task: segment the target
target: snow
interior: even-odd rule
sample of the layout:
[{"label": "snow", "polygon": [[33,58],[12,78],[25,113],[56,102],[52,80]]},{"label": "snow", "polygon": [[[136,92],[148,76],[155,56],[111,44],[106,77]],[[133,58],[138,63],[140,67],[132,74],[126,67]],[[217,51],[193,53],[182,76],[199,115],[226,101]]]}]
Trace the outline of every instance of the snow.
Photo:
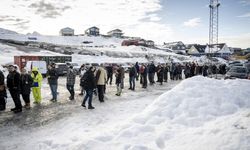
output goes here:
[{"label": "snow", "polygon": [[[63,112],[63,119],[54,119],[53,121],[38,128],[28,129],[24,127],[18,127],[19,124],[2,128],[0,138],[3,148],[10,149],[27,149],[31,147],[35,150],[37,149],[56,150],[76,149],[97,150],[103,149],[116,150],[159,150],[163,149],[180,150],[186,149],[187,150],[218,150],[222,149],[233,150],[246,150],[250,149],[250,133],[249,129],[250,125],[250,94],[249,90],[250,84],[250,80],[218,80],[197,76],[183,81],[169,91],[166,87],[170,87],[174,82],[167,83],[163,86],[155,85],[144,91],[138,87],[136,88],[137,92],[132,92],[125,91],[122,97],[116,98],[111,95],[115,95],[115,86],[107,87],[108,93],[105,104],[98,104],[94,99],[94,105],[96,109],[92,111],[88,110],[84,110],[74,103],[58,104],[51,108],[58,112]],[[53,111],[49,110],[42,111],[34,108],[33,114],[37,111],[39,115],[55,116]],[[156,99],[155,98],[161,90],[167,91]],[[66,97],[63,91],[61,96]],[[28,117],[26,122],[30,122]],[[59,91],[63,90],[61,86]],[[70,115],[65,114],[70,113]]]},{"label": "snow", "polygon": [[246,150],[250,148],[250,133],[249,129],[250,123],[250,94],[249,89],[250,85],[250,81],[244,80],[220,80],[222,81],[200,77],[195,77],[184,81],[173,89],[157,98],[153,103],[142,112],[125,124],[105,133],[100,133],[100,135],[81,144],[76,148],[97,149],[103,148],[116,149],[151,149],[149,150],[164,149],[181,150],[183,149],[189,150],[230,149],[234,150],[241,149]]}]

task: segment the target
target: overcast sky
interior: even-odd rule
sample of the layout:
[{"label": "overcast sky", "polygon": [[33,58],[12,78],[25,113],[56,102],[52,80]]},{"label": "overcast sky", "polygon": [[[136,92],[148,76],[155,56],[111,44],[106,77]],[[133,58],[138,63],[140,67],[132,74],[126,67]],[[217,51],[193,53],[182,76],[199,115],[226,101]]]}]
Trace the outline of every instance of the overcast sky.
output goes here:
[{"label": "overcast sky", "polygon": [[[127,36],[139,36],[148,39],[154,40],[158,43],[176,41],[182,41],[185,43],[197,43],[204,44],[208,43],[209,0],[0,0],[0,27],[16,31],[24,34],[35,31],[45,35],[58,35],[61,28],[68,27],[75,29],[75,34],[83,34],[85,29],[92,26],[96,26],[100,28],[101,34],[105,34],[110,30],[117,28],[121,29]],[[250,46],[250,0],[220,0],[221,4],[219,18],[219,42],[226,42],[229,46],[246,48]]]}]

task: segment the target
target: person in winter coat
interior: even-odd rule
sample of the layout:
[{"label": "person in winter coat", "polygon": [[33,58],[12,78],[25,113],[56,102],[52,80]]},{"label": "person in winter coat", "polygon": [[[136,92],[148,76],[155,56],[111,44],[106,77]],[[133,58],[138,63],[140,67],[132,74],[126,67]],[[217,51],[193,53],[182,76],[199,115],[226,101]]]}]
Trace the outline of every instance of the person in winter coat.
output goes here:
[{"label": "person in winter coat", "polygon": [[161,86],[163,83],[164,73],[164,69],[161,64],[160,66],[159,64],[157,72],[158,76],[158,83],[159,81]]},{"label": "person in winter coat", "polygon": [[147,88],[147,80],[148,70],[145,64],[144,63],[141,67],[140,72],[141,72],[142,82],[142,88]]},{"label": "person in winter coat", "polygon": [[15,108],[13,108],[10,110],[16,112],[14,113],[22,112],[22,106],[20,98],[20,75],[14,67],[12,64],[10,67],[9,65],[9,73],[7,77],[7,86],[8,88],[15,105]]},{"label": "person in winter coat", "polygon": [[139,73],[140,67],[138,63],[139,62],[136,62],[135,67],[137,72],[136,79],[138,82],[139,78]]},{"label": "person in winter coat", "polygon": [[[80,77],[79,75],[80,79],[81,80],[84,74],[85,74],[87,69],[84,64],[80,67],[79,73],[80,71]],[[80,84],[81,90],[80,94],[78,95],[82,96],[84,93],[84,89],[82,85]],[[80,81],[80,83],[83,83],[81,81]]]},{"label": "person in winter coat", "polygon": [[121,95],[122,89],[122,69],[120,66],[116,71],[116,75],[115,73],[116,79],[117,91],[116,95],[119,96]]},{"label": "person in winter coat", "polygon": [[22,97],[25,103],[25,106],[23,106],[27,109],[30,109],[30,98],[31,88],[33,84],[33,80],[30,74],[27,73],[26,69],[23,68],[21,72],[21,78],[20,82],[21,92]]},{"label": "person in winter coat", "polygon": [[110,64],[106,67],[107,75],[107,84],[109,81],[110,86],[112,84],[113,74],[113,68],[112,64]]},{"label": "person in winter coat", "polygon": [[154,78],[156,70],[156,68],[153,62],[148,66],[148,75],[149,81],[151,85],[155,83]]},{"label": "person in winter coat", "polygon": [[40,104],[42,99],[41,94],[41,86],[43,78],[41,73],[39,71],[37,67],[33,67],[31,76],[33,80],[32,93],[33,93],[34,103],[36,104]]},{"label": "person in winter coat", "polygon": [[95,75],[97,84],[98,96],[100,102],[104,102],[104,94],[105,86],[107,78],[107,74],[105,69],[103,68],[103,64],[101,64],[99,68],[97,70]]},{"label": "person in winter coat", "polygon": [[58,73],[55,67],[55,64],[51,64],[53,65],[50,65],[49,64],[47,73],[48,83],[50,87],[52,98],[50,101],[56,102],[57,100],[57,96],[58,80]]},{"label": "person in winter coat", "polygon": [[84,74],[83,78],[85,79],[81,81],[85,82],[81,84],[84,85],[84,88],[86,92],[86,94],[84,98],[82,103],[82,107],[85,107],[86,109],[86,105],[85,104],[88,99],[88,109],[94,109],[93,105],[92,107],[92,102],[93,92],[96,87],[96,82],[94,74],[95,69],[93,68],[95,67],[90,67],[88,71]]},{"label": "person in winter coat", "polygon": [[6,104],[7,94],[5,84],[4,82],[5,78],[3,73],[0,69],[0,111],[2,111],[6,109]]},{"label": "person in winter coat", "polygon": [[184,71],[185,77],[186,79],[190,77],[191,76],[190,73],[190,68],[191,70],[189,63],[186,63]]},{"label": "person in winter coat", "polygon": [[164,77],[164,82],[167,82],[168,80],[168,76],[169,68],[167,64],[164,64],[163,69],[163,77],[164,75],[163,79]]},{"label": "person in winter coat", "polygon": [[129,90],[133,90],[134,92],[135,88],[135,80],[137,76],[137,71],[136,66],[131,65],[129,72],[129,80],[130,86]]},{"label": "person in winter coat", "polygon": [[67,81],[66,86],[70,94],[70,95],[69,99],[72,100],[74,100],[75,91],[74,90],[75,81],[76,75],[75,71],[73,70],[73,66],[70,66],[67,73]]}]

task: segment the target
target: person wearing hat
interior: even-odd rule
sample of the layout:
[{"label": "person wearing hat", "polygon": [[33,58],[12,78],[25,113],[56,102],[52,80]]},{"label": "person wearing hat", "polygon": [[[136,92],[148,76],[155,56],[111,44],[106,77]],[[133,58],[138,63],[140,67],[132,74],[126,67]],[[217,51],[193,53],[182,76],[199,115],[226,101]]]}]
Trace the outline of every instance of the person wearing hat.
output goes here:
[{"label": "person wearing hat", "polygon": [[15,106],[15,108],[12,108],[11,111],[14,111],[12,112],[17,113],[22,112],[22,106],[20,98],[20,75],[14,67],[15,66],[11,65],[9,67],[9,73],[7,77],[7,86],[9,90],[11,96],[14,102]]},{"label": "person wearing hat", "polygon": [[33,80],[30,74],[29,75],[24,67],[21,71],[21,78],[20,82],[21,92],[22,97],[25,103],[25,106],[23,106],[27,109],[30,109],[30,95],[31,89],[33,82]]},{"label": "person wearing hat", "polygon": [[41,103],[41,98],[42,100],[41,93],[41,86],[43,78],[37,67],[33,67],[31,76],[33,80],[32,92],[33,94],[34,99],[34,103],[39,104]]}]

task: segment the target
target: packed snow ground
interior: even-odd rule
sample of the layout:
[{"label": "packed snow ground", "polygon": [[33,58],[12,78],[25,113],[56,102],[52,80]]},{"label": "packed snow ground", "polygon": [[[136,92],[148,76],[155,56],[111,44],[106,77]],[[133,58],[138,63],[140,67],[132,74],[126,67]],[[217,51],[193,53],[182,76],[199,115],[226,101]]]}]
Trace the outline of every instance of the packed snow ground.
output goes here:
[{"label": "packed snow ground", "polygon": [[[125,91],[121,98],[114,97],[116,87],[108,88],[105,104],[99,104],[95,98],[94,103],[96,109],[92,111],[83,109],[79,106],[81,99],[74,102],[60,102],[60,104],[51,104],[48,102],[44,102],[45,108],[32,108],[31,113],[25,112],[25,118],[21,115],[13,115],[7,112],[7,122],[2,123],[0,141],[2,149],[30,149],[63,150],[69,149],[100,150],[104,149],[117,150],[153,150],[162,149],[181,150],[185,149],[190,150],[225,150],[246,150],[250,149],[250,94],[249,89],[250,85],[250,81],[246,80],[217,80],[198,76],[182,81],[179,85],[175,86],[176,82],[171,82],[161,86],[157,85],[144,90],[137,88],[138,91],[132,92]],[[34,113],[38,119],[35,122],[40,120],[40,124],[32,123],[30,116]],[[68,97],[66,91],[63,91],[60,97]],[[160,97],[156,98],[162,91],[166,91]],[[64,90],[62,85],[59,91]],[[5,113],[0,115],[2,119]],[[175,87],[169,91],[173,86]],[[51,119],[46,119],[52,117]]]}]

